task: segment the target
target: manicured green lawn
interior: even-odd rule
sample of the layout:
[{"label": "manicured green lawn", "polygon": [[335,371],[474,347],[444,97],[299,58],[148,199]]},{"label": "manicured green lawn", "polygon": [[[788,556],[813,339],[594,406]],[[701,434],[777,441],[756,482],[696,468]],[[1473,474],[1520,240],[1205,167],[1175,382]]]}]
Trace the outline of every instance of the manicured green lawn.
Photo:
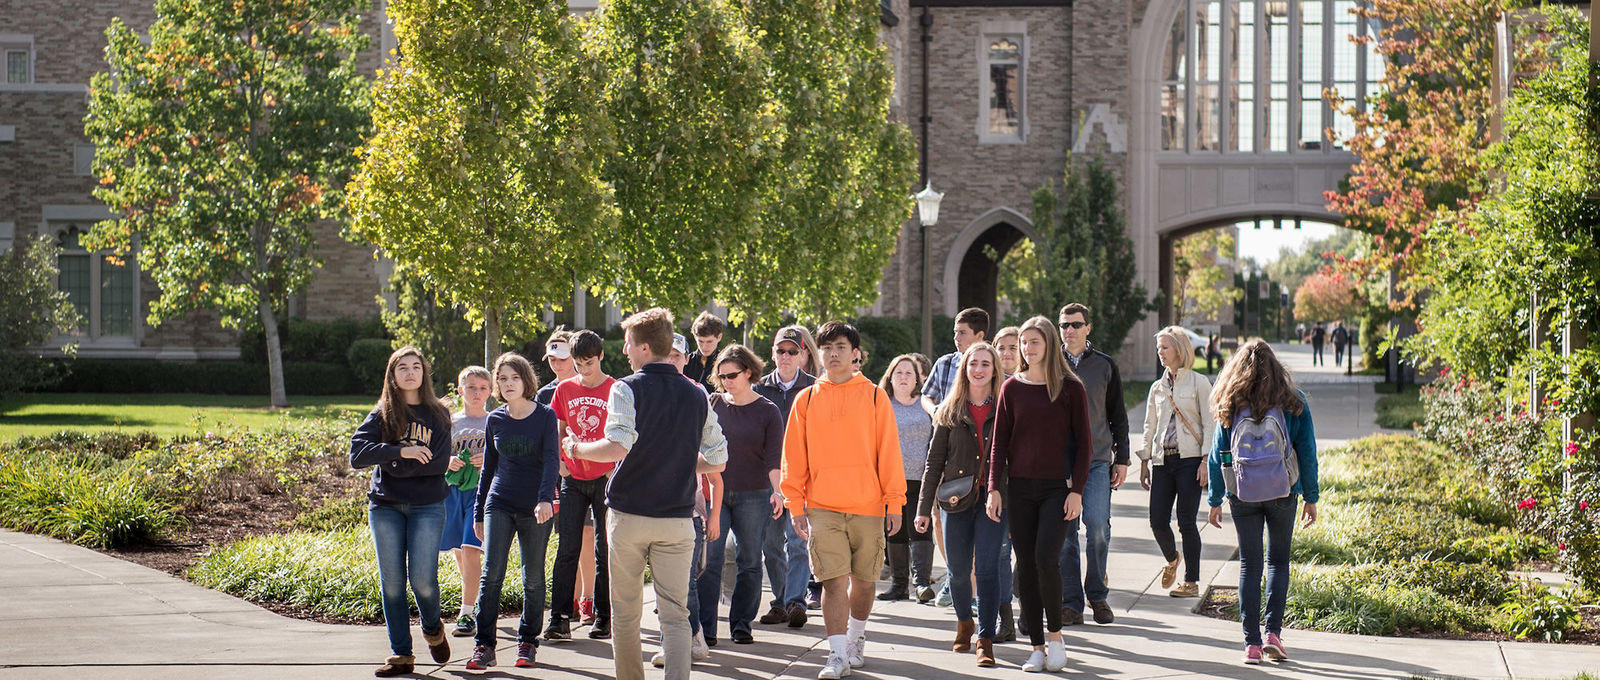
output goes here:
[{"label": "manicured green lawn", "polygon": [[1385,395],[1376,401],[1376,422],[1380,427],[1390,429],[1413,429],[1415,424],[1424,420],[1426,414],[1420,399],[1419,390],[1412,389],[1402,393]]},{"label": "manicured green lawn", "polygon": [[290,408],[280,411],[269,410],[267,396],[247,396],[183,394],[124,394],[63,393],[59,394],[27,394],[0,402],[0,442],[13,440],[21,436],[44,435],[63,430],[92,431],[151,431],[163,436],[235,429],[243,427],[257,428],[288,419],[304,419],[364,413],[372,409],[375,399],[363,396],[290,397]]}]

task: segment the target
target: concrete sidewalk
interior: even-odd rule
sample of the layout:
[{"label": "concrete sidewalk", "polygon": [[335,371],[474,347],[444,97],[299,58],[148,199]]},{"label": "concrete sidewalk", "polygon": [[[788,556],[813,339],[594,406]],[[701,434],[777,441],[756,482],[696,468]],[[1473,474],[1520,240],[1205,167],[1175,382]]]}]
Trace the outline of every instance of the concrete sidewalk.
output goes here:
[{"label": "concrete sidewalk", "polygon": [[[287,619],[243,601],[96,552],[40,537],[0,530],[0,620],[7,630],[0,640],[0,679],[101,677],[182,680],[193,678],[367,678],[388,652],[383,627],[327,625]],[[1349,680],[1410,677],[1515,678],[1564,678],[1583,670],[1600,671],[1600,648],[1538,644],[1379,638],[1288,630],[1285,641],[1294,660],[1284,665],[1241,666],[1242,635],[1237,625],[1189,613],[1195,601],[1169,599],[1156,581],[1162,563],[1146,521],[1147,494],[1138,488],[1136,467],[1127,486],[1115,493],[1110,579],[1116,624],[1067,628],[1071,677],[1114,678],[1339,678]],[[902,602],[877,606],[869,629],[868,666],[856,672],[869,680],[1018,677],[1029,648],[1021,644],[998,645],[999,668],[976,669],[970,655],[948,652],[955,619],[951,610]],[[755,645],[736,646],[724,639],[707,664],[695,665],[695,675],[728,678],[813,678],[825,656],[819,616],[802,629],[757,625]],[[434,677],[612,678],[609,644],[584,639],[543,645],[537,669],[512,668],[515,619],[501,620],[501,665],[486,673],[463,670],[471,639],[452,638],[453,656],[449,666],[420,665],[419,674]],[[1309,386],[1325,443],[1373,432],[1368,386]],[[1203,581],[1211,582],[1235,552],[1232,530],[1204,529]],[[646,615],[646,656],[655,652],[653,617]],[[1142,424],[1142,409],[1134,410],[1132,423]]]}]

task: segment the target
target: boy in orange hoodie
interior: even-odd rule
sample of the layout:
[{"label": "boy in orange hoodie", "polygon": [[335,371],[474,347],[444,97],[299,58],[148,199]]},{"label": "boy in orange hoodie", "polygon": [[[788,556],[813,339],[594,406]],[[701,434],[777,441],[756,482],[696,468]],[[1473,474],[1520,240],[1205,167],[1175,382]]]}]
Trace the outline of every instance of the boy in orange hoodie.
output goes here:
[{"label": "boy in orange hoodie", "polygon": [[796,396],[786,429],[782,461],[782,493],[797,533],[808,541],[813,575],[823,586],[822,611],[830,649],[829,658],[817,676],[821,680],[837,679],[864,665],[865,628],[876,593],[876,580],[884,560],[885,535],[899,532],[906,489],[896,426],[888,394],[853,369],[852,360],[860,344],[859,332],[848,324],[831,320],[818,329],[817,338],[825,377]]}]

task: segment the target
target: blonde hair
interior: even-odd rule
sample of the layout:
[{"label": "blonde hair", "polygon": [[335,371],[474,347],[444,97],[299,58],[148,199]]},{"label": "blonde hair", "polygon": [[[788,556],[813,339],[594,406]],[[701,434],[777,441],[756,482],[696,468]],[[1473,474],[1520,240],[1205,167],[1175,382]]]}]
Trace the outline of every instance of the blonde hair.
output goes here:
[{"label": "blonde hair", "polygon": [[[1044,360],[1045,381],[1050,400],[1055,401],[1059,396],[1065,379],[1070,379],[1081,383],[1081,379],[1075,373],[1065,359],[1061,341],[1055,325],[1044,316],[1034,316],[1025,321],[1020,328],[1019,334],[1032,330],[1041,334],[1046,344]],[[1025,355],[1021,360],[1024,372],[1029,369]]]},{"label": "blonde hair", "polygon": [[1179,326],[1173,325],[1161,329],[1154,336],[1158,342],[1164,337],[1172,342],[1174,348],[1180,350],[1183,355],[1192,359],[1194,352],[1193,343],[1186,330]]},{"label": "blonde hair", "polygon": [[893,357],[879,380],[879,387],[892,397],[896,396],[891,381],[894,370],[900,362],[910,362],[915,376],[915,383],[912,389],[912,396],[919,396],[927,376],[913,354],[903,354]]},{"label": "blonde hair", "polygon": [[977,341],[970,345],[961,356],[956,378],[947,397],[939,406],[934,415],[934,425],[951,428],[960,423],[971,393],[968,365],[976,352],[988,352],[994,369],[990,377],[991,396],[998,396],[1002,382],[1002,372],[1000,368],[1000,359],[997,349],[992,345],[983,341]]},{"label": "blonde hair", "polygon": [[1289,372],[1276,358],[1274,351],[1264,340],[1256,339],[1243,344],[1224,366],[1211,393],[1211,407],[1217,420],[1229,424],[1242,409],[1248,408],[1253,416],[1261,416],[1274,407],[1281,407],[1286,414],[1297,415],[1304,411],[1304,404]]},{"label": "blonde hair", "polygon": [[470,377],[475,377],[483,379],[493,383],[494,381],[492,376],[488,369],[482,366],[474,365],[461,369],[456,382],[458,388]]}]

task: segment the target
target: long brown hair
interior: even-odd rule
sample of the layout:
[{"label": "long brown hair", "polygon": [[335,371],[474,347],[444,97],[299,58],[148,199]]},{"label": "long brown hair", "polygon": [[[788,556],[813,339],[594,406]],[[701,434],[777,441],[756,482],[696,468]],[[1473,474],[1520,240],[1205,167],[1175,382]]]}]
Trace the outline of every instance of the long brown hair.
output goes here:
[{"label": "long brown hair", "polygon": [[879,385],[889,396],[894,397],[895,393],[892,383],[892,375],[897,365],[902,362],[910,362],[915,376],[915,382],[912,388],[912,397],[920,396],[927,376],[922,369],[921,365],[912,354],[901,354],[891,360],[880,378]]},{"label": "long brown hair", "polygon": [[1303,412],[1304,406],[1297,387],[1288,371],[1277,359],[1274,352],[1266,342],[1256,338],[1242,345],[1224,366],[1211,393],[1211,407],[1218,422],[1231,424],[1235,415],[1247,407],[1253,416],[1261,416],[1274,407],[1281,407],[1286,414],[1297,415]]},{"label": "long brown hair", "polygon": [[411,413],[407,405],[402,391],[397,384],[395,378],[396,367],[400,360],[412,355],[421,362],[423,373],[421,384],[418,389],[421,406],[429,411],[436,421],[429,427],[449,427],[451,422],[449,410],[434,393],[430,363],[416,347],[406,346],[394,351],[388,359],[385,370],[383,389],[374,409],[380,412],[383,422],[383,438],[386,443],[399,443],[408,433],[411,422]]},{"label": "long brown hair", "polygon": [[503,367],[510,367],[523,383],[521,398],[532,402],[540,387],[539,379],[530,362],[520,354],[515,352],[505,352],[495,359],[494,366],[493,397],[504,404],[508,401],[503,395],[498,380],[499,371]]},{"label": "long brown hair", "polygon": [[949,428],[956,427],[963,419],[971,392],[967,366],[976,352],[988,352],[993,366],[993,372],[990,378],[991,397],[997,397],[1003,380],[999,354],[995,347],[984,341],[978,341],[971,344],[961,356],[958,371],[950,392],[938,408],[934,416],[934,425]]},{"label": "long brown hair", "polygon": [[[1038,332],[1043,336],[1046,346],[1043,360],[1049,397],[1053,401],[1058,398],[1065,380],[1081,381],[1066,360],[1057,328],[1050,320],[1043,316],[1033,316],[1023,323],[1019,332],[1019,341],[1022,334],[1030,330]],[[1022,372],[1029,369],[1026,358],[1019,350]]]}]

